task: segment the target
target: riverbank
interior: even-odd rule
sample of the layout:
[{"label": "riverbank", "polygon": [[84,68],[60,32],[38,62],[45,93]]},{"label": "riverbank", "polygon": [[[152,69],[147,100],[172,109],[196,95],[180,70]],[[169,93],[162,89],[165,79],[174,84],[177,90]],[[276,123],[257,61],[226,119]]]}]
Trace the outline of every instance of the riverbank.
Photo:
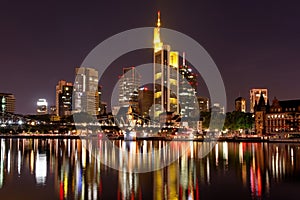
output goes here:
[{"label": "riverbank", "polygon": [[[260,142],[281,143],[300,143],[300,138],[289,139],[287,138],[280,138],[258,137],[205,137],[201,136],[185,137],[161,136],[155,135],[157,136],[140,137],[136,137],[132,140],[140,141],[144,140],[149,141],[184,141],[207,142],[225,141],[230,142]],[[99,137],[99,135],[79,135],[57,134],[0,134],[0,138],[25,139],[89,139],[108,140],[106,139],[113,140],[124,140],[124,136],[119,136],[107,137],[103,136]]]}]

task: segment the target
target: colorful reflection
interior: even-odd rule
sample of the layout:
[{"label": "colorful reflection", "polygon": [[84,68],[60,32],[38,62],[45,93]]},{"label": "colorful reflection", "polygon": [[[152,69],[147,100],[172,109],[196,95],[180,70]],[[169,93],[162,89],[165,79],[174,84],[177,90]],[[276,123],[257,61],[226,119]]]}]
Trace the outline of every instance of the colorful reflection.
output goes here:
[{"label": "colorful reflection", "polygon": [[[33,185],[36,189],[45,188],[52,190],[56,199],[118,199],[122,200],[133,199],[202,199],[207,196],[207,191],[216,186],[223,186],[232,181],[241,186],[235,190],[244,190],[248,191],[245,197],[256,199],[269,197],[272,193],[272,184],[279,184],[284,181],[299,180],[300,174],[300,144],[252,143],[237,143],[219,142],[207,156],[202,159],[201,148],[210,149],[212,144],[208,142],[182,142],[172,143],[169,148],[162,148],[169,143],[161,141],[113,141],[114,148],[108,148],[108,141],[100,141],[60,139],[0,139],[0,193],[14,184],[17,180],[24,179],[28,184]],[[143,173],[134,173],[136,167],[155,166],[167,159],[183,153],[182,157],[166,167],[153,172]],[[119,166],[119,170],[111,169],[100,162],[113,162]],[[118,148],[124,150],[121,156],[116,153]],[[140,153],[150,152],[151,157]],[[151,154],[157,148],[160,152]],[[184,152],[186,146],[190,147]],[[123,172],[125,168],[128,172]]]}]

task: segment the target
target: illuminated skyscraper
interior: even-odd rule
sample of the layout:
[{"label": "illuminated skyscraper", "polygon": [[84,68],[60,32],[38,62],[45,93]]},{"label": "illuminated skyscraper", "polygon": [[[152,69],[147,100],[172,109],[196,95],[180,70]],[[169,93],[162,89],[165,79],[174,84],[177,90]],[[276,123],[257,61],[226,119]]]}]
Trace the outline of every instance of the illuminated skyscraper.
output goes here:
[{"label": "illuminated skyscraper", "polygon": [[99,85],[98,88],[98,98],[99,104],[98,111],[99,113],[97,114],[101,115],[105,115],[106,114],[107,104],[107,103],[102,101],[102,86]]},{"label": "illuminated skyscraper", "polygon": [[199,111],[202,112],[209,112],[210,107],[209,98],[205,97],[198,96],[197,99],[198,99]]},{"label": "illuminated skyscraper", "polygon": [[136,112],[138,108],[138,92],[141,78],[140,75],[135,68],[136,67],[129,67],[127,68],[123,68],[123,74],[120,78],[119,83],[119,105],[122,107],[126,107],[131,106]]},{"label": "illuminated skyscraper", "polygon": [[138,94],[139,110],[139,114],[144,117],[150,116],[149,115],[149,109],[150,111],[152,104],[153,106],[153,95],[154,95],[152,90],[150,90],[146,87],[142,87],[141,89],[140,87]]},{"label": "illuminated skyscraper", "polygon": [[5,112],[14,113],[15,111],[15,98],[13,94],[1,93],[0,94],[0,112]]},{"label": "illuminated skyscraper", "polygon": [[66,116],[71,115],[72,107],[72,100],[73,88],[73,84],[65,81],[64,80],[60,80],[56,86],[56,115],[59,116]]},{"label": "illuminated skyscraper", "polygon": [[179,75],[180,73],[179,82],[179,95],[180,113],[182,117],[192,117],[193,114],[198,105],[196,104],[198,104],[196,96],[197,80],[197,75],[193,73],[192,68],[187,65],[186,66],[185,57],[185,53],[183,56],[183,64],[179,69]]},{"label": "illuminated skyscraper", "polygon": [[157,26],[154,30],[154,39],[153,43],[154,47],[154,117],[157,118],[161,113],[166,112],[174,112],[179,113],[178,97],[179,91],[178,85],[179,75],[178,71],[179,65],[179,57],[178,52],[172,51],[170,46],[162,43],[160,36],[160,28],[161,24],[160,17],[160,12],[158,12],[158,17]]},{"label": "illuminated skyscraper", "polygon": [[74,85],[73,97],[74,103],[73,108],[73,112],[85,112],[92,115],[98,115],[99,102],[98,91],[98,71],[92,68],[88,68],[80,67],[81,68],[76,68],[76,77]]},{"label": "illuminated skyscraper", "polygon": [[250,112],[253,113],[254,113],[254,110],[255,104],[258,104],[261,94],[262,94],[265,101],[265,104],[267,104],[268,98],[268,90],[266,89],[251,89],[250,92]]}]

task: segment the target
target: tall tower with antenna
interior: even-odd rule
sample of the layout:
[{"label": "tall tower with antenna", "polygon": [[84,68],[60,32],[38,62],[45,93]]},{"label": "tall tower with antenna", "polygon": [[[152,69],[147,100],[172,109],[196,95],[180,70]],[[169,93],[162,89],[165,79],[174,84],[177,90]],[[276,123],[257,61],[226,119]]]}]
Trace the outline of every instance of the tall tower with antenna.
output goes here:
[{"label": "tall tower with antenna", "polygon": [[161,38],[161,34],[160,30],[161,24],[160,12],[158,12],[158,17],[156,26],[154,29],[154,35],[153,44],[154,52],[153,56],[154,62],[154,107],[154,116],[156,119],[163,113],[168,112],[179,113],[178,97],[179,91],[178,85],[179,75],[178,71],[179,65],[179,56],[178,52],[172,51],[170,45],[163,44]]}]

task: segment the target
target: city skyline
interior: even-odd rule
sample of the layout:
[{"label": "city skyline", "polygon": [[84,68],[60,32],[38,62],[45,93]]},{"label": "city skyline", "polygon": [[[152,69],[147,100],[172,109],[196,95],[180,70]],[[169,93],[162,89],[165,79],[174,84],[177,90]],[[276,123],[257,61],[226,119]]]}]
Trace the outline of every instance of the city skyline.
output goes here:
[{"label": "city skyline", "polygon": [[[97,3],[93,6],[89,5],[87,9],[81,9],[84,4],[77,3],[69,4],[62,3],[60,8],[49,3],[45,4],[22,2],[16,5],[8,3],[2,7],[1,18],[6,20],[0,22],[3,29],[1,40],[2,44],[0,62],[2,69],[0,76],[0,91],[4,93],[11,93],[16,96],[16,113],[35,113],[37,99],[46,98],[51,106],[55,104],[55,86],[58,81],[64,79],[72,82],[74,78],[74,69],[79,66],[86,55],[98,44],[112,35],[128,29],[147,26],[154,26],[157,9],[162,11],[164,26],[184,33],[192,37],[204,47],[215,61],[223,77],[227,94],[227,111],[234,111],[234,98],[241,96],[247,99],[250,88],[268,88],[270,100],[275,96],[281,99],[297,99],[297,74],[300,61],[296,54],[299,50],[299,40],[296,33],[300,30],[295,23],[300,17],[296,9],[298,4],[290,4],[278,2],[272,2],[272,7],[268,7],[269,1],[263,2],[256,1],[231,4],[227,2],[214,3],[198,1],[186,3],[170,4],[166,2],[137,2],[134,7],[122,1],[116,6],[107,4]],[[113,68],[109,72],[117,82],[117,75],[124,66],[135,66],[147,61],[151,61],[151,51],[135,60],[126,55],[112,64]],[[107,96],[109,89],[103,86],[103,97]],[[199,95],[206,96],[205,92],[200,84]],[[195,18],[194,14],[183,15],[184,10],[193,13],[199,13]],[[110,20],[104,20],[106,16],[110,16]],[[79,16],[77,11],[81,11]]]}]

